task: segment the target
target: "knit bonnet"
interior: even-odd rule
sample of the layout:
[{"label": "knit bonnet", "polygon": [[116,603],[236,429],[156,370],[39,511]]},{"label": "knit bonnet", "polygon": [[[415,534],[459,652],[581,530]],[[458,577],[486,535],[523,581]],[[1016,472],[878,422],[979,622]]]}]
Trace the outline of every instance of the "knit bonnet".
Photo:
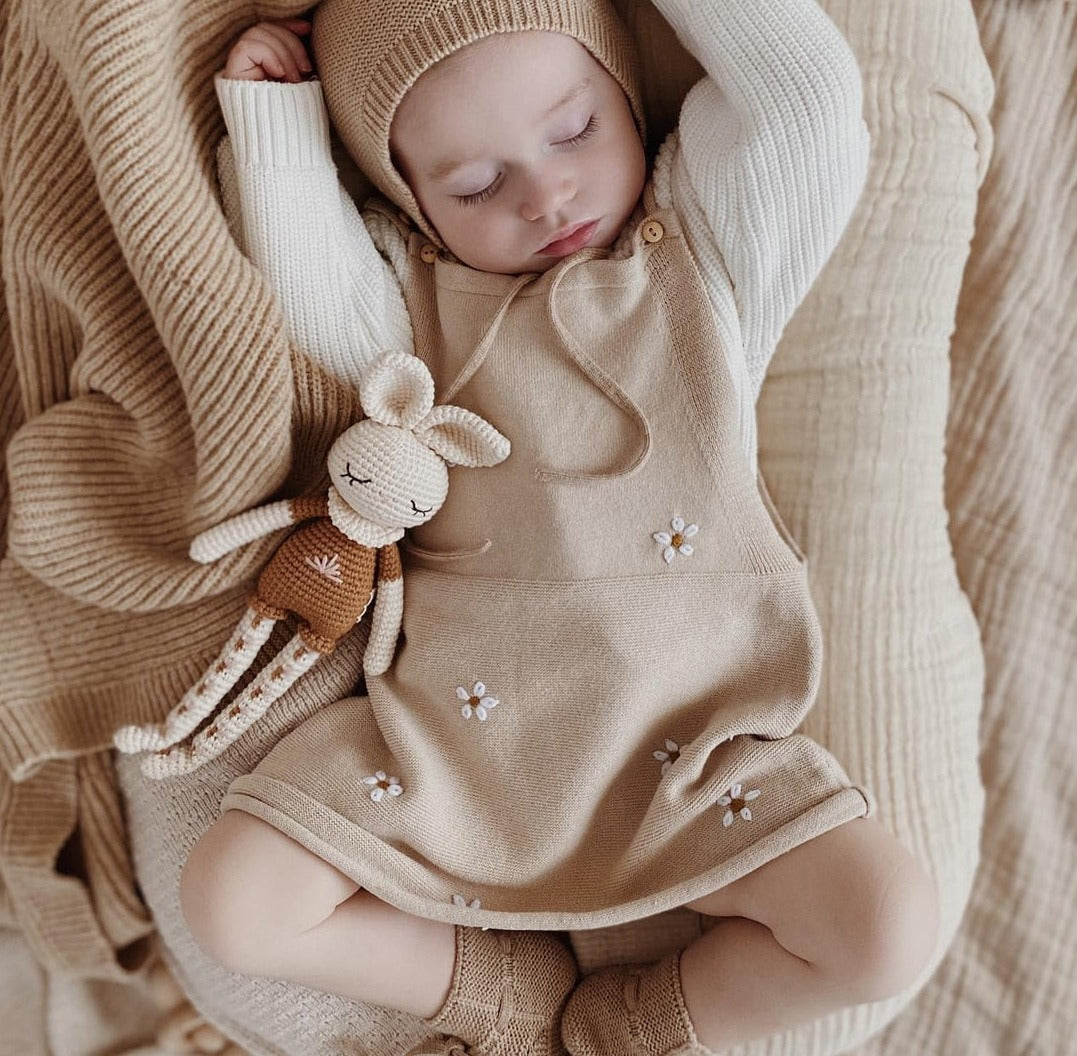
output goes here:
[{"label": "knit bonnet", "polygon": [[408,90],[424,71],[461,48],[494,34],[517,31],[545,31],[565,34],[577,40],[614,78],[626,94],[642,138],[644,134],[643,108],[638,87],[634,47],[631,37],[608,0],[322,0],[313,18],[312,46],[331,120],[348,152],[377,189],[415,220],[428,236],[440,242],[390,157],[389,136],[393,115]]}]

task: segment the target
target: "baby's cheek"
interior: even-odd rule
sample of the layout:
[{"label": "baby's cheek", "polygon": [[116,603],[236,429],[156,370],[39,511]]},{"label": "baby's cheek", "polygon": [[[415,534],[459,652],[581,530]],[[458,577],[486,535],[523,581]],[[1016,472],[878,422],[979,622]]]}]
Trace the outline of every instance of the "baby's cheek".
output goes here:
[{"label": "baby's cheek", "polygon": [[453,241],[445,240],[455,255],[476,269],[488,271],[503,271],[514,262],[514,253],[519,237],[509,224],[493,222],[488,218],[480,218],[461,228]]}]

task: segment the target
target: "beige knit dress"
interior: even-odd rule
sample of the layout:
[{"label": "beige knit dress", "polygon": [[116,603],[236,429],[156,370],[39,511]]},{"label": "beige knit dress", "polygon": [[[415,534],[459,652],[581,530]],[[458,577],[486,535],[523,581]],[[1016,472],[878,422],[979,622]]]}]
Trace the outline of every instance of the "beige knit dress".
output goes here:
[{"label": "beige knit dress", "polygon": [[235,781],[223,805],[263,817],[389,903],[427,917],[479,926],[587,928],[649,915],[712,891],[802,842],[867,812],[869,801],[822,747],[794,731],[814,699],[820,671],[820,639],[802,563],[768,512],[737,431],[736,398],[705,293],[673,210],[659,210],[649,190],[626,258],[584,249],[541,276],[510,277],[477,272],[433,253],[421,234],[412,232],[403,284],[418,348],[430,364],[439,394],[486,417],[512,440],[511,457],[492,470],[453,470],[447,503],[406,549],[404,633],[394,666],[364,696],[329,706],[276,746],[254,772]]}]

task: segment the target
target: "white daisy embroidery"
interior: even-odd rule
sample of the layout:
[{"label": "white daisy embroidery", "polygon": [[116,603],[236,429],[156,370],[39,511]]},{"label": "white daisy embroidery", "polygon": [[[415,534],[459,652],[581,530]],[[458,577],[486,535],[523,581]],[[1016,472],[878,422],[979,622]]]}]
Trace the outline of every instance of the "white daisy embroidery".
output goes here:
[{"label": "white daisy embroidery", "polygon": [[759,797],[762,793],[758,788],[745,792],[741,783],[736,783],[731,786],[727,794],[720,796],[717,801],[718,805],[727,808],[723,817],[723,827],[728,827],[732,825],[737,814],[745,821],[750,822],[753,816],[751,810],[747,804]]},{"label": "white daisy embroidery", "polygon": [[338,584],[343,583],[343,578],[338,555],[308,556],[305,559],[305,563],[318,574]]},{"label": "white daisy embroidery", "polygon": [[694,537],[699,531],[699,525],[692,523],[687,525],[683,517],[675,516],[670,523],[671,531],[662,531],[653,533],[652,537],[662,548],[662,556],[667,564],[671,564],[678,553],[686,557],[693,555],[694,548],[688,540]]},{"label": "white daisy embroidery", "polygon": [[487,695],[487,689],[483,682],[477,681],[470,692],[462,686],[456,687],[456,694],[461,703],[461,714],[466,719],[470,719],[473,714],[481,721],[486,721],[490,711],[499,704],[499,700]]},{"label": "white daisy embroidery", "polygon": [[674,740],[668,739],[665,742],[665,750],[657,750],[652,753],[654,759],[661,762],[661,773],[664,775],[674,764],[680,756],[680,747]]},{"label": "white daisy embroidery", "polygon": [[371,787],[370,797],[373,802],[380,803],[386,795],[396,797],[402,794],[404,790],[396,776],[387,777],[386,772],[378,770],[374,775],[362,778],[363,783]]},{"label": "white daisy embroidery", "polygon": [[481,900],[477,899],[467,900],[464,895],[457,893],[452,896],[452,901],[453,905],[459,908],[464,908],[476,910],[481,908]]}]

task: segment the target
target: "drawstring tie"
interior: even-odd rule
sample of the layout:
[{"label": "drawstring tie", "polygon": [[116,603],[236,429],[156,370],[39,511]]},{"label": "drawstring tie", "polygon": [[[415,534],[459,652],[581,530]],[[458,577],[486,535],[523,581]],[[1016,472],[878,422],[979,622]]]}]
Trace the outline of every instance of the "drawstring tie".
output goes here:
[{"label": "drawstring tie", "polygon": [[548,316],[563,345],[583,373],[606,398],[636,423],[641,440],[638,452],[625,468],[597,474],[541,469],[536,471],[540,480],[566,482],[594,480],[610,480],[631,475],[641,468],[649,456],[652,444],[652,430],[643,412],[614,379],[588,354],[565,326],[555,303],[556,291],[572,268],[589,258],[582,257],[560,272],[552,284],[547,301]]},{"label": "drawstring tie", "polygon": [[484,362],[509,308],[520,291],[527,285],[536,280],[538,276],[534,274],[526,274],[518,277],[504,298],[476,348],[454,380],[442,394],[440,402],[447,403],[468,383]]},{"label": "drawstring tie", "polygon": [[[572,482],[615,479],[630,476],[641,468],[649,456],[653,441],[651,428],[641,409],[621,387],[582,347],[565,325],[555,303],[556,292],[571,269],[592,257],[584,255],[566,267],[553,280],[546,302],[548,317],[563,346],[588,380],[613,404],[635,422],[641,437],[639,449],[631,461],[623,468],[599,474],[563,471],[549,468],[536,470],[537,477],[544,481]],[[538,275],[527,274],[518,277],[505,296],[477,346],[454,380],[441,395],[440,402],[448,402],[473,378],[486,359],[510,307],[524,287],[537,280]]]}]

